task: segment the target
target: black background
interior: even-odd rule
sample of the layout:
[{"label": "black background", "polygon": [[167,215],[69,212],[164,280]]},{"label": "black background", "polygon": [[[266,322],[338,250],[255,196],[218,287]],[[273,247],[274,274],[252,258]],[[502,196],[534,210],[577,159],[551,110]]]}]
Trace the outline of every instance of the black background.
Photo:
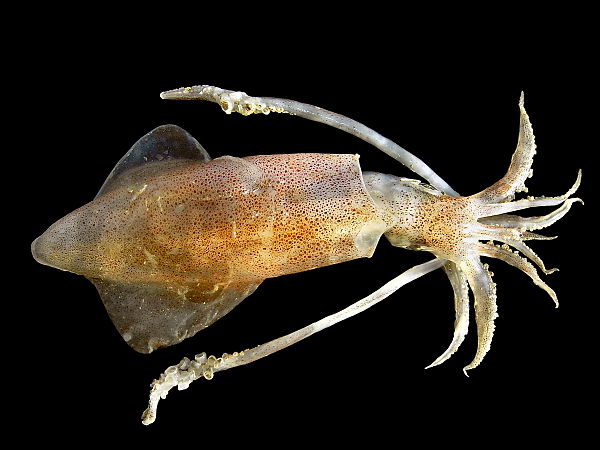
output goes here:
[{"label": "black background", "polygon": [[[128,436],[155,441],[166,436],[182,445],[261,444],[325,443],[342,438],[368,438],[372,445],[405,440],[463,442],[479,429],[489,441],[518,434],[532,442],[558,435],[584,436],[587,427],[582,408],[596,395],[589,381],[595,372],[586,361],[593,360],[590,305],[597,296],[584,270],[594,237],[590,227],[596,173],[590,155],[598,146],[589,137],[598,117],[586,112],[592,85],[585,36],[564,38],[559,29],[550,40],[532,37],[529,42],[482,42],[477,32],[451,41],[444,33],[426,45],[418,34],[408,39],[391,31],[349,44],[324,26],[319,31],[333,38],[324,42],[292,41],[293,32],[263,36],[252,35],[219,49],[220,34],[206,34],[161,48],[141,37],[109,44],[101,37],[111,32],[108,25],[88,40],[85,23],[76,23],[63,34],[39,35],[32,56],[18,56],[25,77],[9,92],[23,109],[13,109],[13,119],[21,144],[10,153],[28,169],[15,188],[18,223],[18,272],[10,276],[20,289],[16,312],[5,320],[17,329],[10,334],[10,369],[4,369],[16,394],[13,422],[27,425],[48,442],[67,442],[77,430],[96,440],[107,437],[116,443]],[[572,185],[578,168],[584,168],[580,194],[587,206],[575,205],[567,217],[545,232],[560,238],[531,244],[548,266],[562,269],[546,279],[559,295],[560,309],[524,275],[500,262],[490,262],[498,287],[499,316],[492,348],[481,366],[464,376],[461,369],[474,355],[477,339],[473,323],[461,350],[442,366],[424,370],[450,343],[454,317],[451,286],[440,270],[412,283],[372,309],[259,362],[215,375],[213,381],[197,381],[185,392],[173,391],[160,405],[157,423],[145,428],[139,421],[152,379],[184,356],[238,351],[278,337],[339,310],[365,296],[402,271],[431,258],[427,254],[395,249],[382,240],[373,258],[269,280],[226,317],[182,344],[147,355],[137,354],[126,345],[111,324],[93,286],[82,277],[35,264],[28,245],[54,221],[93,198],[115,163],[139,137],[160,124],[175,123],[193,134],[212,156],[306,152],[359,153],[363,169],[413,177],[409,170],[359,139],[332,128],[285,115],[225,116],[217,105],[200,102],[170,102],[159,99],[160,91],[195,84],[210,84],[255,95],[291,98],[345,114],[379,131],[423,159],[460,193],[472,194],[496,181],[505,173],[518,136],[518,96],[523,89],[538,145],[533,177],[528,183],[531,195],[560,195]]]}]

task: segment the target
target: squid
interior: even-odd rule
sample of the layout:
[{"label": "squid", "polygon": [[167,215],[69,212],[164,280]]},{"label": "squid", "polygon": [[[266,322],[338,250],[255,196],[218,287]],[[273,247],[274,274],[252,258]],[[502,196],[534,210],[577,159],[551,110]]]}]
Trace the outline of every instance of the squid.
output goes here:
[{"label": "squid", "polygon": [[[531,175],[536,145],[531,123],[525,110],[523,93],[519,99],[520,127],[517,145],[506,174],[494,184],[472,195],[461,196],[420,159],[368,127],[340,114],[291,100],[250,96],[244,93],[204,85],[161,92],[163,100],[203,100],[219,104],[225,113],[256,114],[285,113],[332,126],[366,141],[412,170],[425,181],[420,181],[377,172],[362,171],[358,155],[314,153],[259,155],[240,158],[224,156],[213,159],[189,133],[174,125],[161,125],[137,141],[112,170],[94,200],[55,222],[31,244],[32,254],[39,263],[85,276],[95,285],[110,317],[123,339],[136,351],[146,353],[181,342],[220,319],[251,294],[266,279],[372,256],[382,235],[395,247],[432,253],[432,260],[408,269],[366,297],[344,309],[296,331],[253,348],[216,357],[201,353],[170,367],[152,383],[148,407],[141,416],[144,425],[155,421],[158,403],[172,388],[185,389],[198,378],[211,379],[216,373],[261,359],[365,310],[378,303],[408,283],[440,268],[445,272],[454,291],[455,329],[448,348],[427,367],[434,367],[448,360],[459,348],[468,331],[472,295],[478,343],[473,360],[463,369],[465,374],[479,365],[490,349],[497,315],[496,285],[482,257],[498,259],[521,270],[558,305],[557,295],[539,275],[552,273],[525,241],[553,239],[536,233],[561,219],[579,199],[572,197],[581,183],[581,170],[572,186],[563,196],[515,198],[517,193],[526,192],[525,182]],[[546,215],[525,217],[514,213],[534,207],[557,207]]]}]

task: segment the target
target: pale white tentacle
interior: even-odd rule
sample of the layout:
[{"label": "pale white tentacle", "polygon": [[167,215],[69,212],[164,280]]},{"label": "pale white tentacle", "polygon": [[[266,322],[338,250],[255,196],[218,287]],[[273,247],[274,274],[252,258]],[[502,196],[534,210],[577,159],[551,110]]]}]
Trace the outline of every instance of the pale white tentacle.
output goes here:
[{"label": "pale white tentacle", "polygon": [[[550,225],[558,220],[567,213],[573,202],[582,200],[577,198],[569,199],[569,197],[575,193],[580,185],[582,173],[579,169],[577,178],[572,187],[563,195],[555,197],[546,197],[530,198],[504,203],[489,203],[481,206],[481,215],[486,217],[500,215],[516,211],[535,207],[554,206],[559,205],[565,202],[564,210],[560,208],[553,213],[539,218],[533,218],[532,226],[536,219],[540,222],[546,221],[549,225],[541,225],[530,229],[539,229]],[[478,195],[472,197],[478,199]]]},{"label": "pale white tentacle", "polygon": [[176,100],[203,100],[218,103],[227,114],[234,112],[244,115],[257,114],[269,114],[270,112],[287,113],[310,120],[323,123],[351,134],[371,144],[398,161],[423,178],[434,187],[448,195],[456,196],[460,195],[427,165],[423,161],[394,142],[361,123],[340,114],[311,105],[287,99],[264,97],[252,97],[243,92],[237,92],[206,85],[200,85],[161,92],[161,98]]},{"label": "pale white tentacle", "polygon": [[[564,203],[558,208],[552,212],[543,216],[527,217],[523,217],[512,215],[503,215],[492,217],[488,217],[481,220],[482,223],[488,223],[501,226],[515,228],[522,228],[531,231],[545,228],[555,223],[567,214],[574,202],[584,203],[580,198],[570,198],[566,200],[562,200]],[[553,205],[560,203],[561,200],[555,200],[558,202]],[[502,204],[499,209],[505,209]],[[535,206],[547,206],[545,205],[532,205]]]},{"label": "pale white tentacle", "polygon": [[536,146],[532,126],[524,106],[524,93],[522,92],[519,100],[520,120],[520,128],[517,147],[513,154],[509,168],[504,177],[494,184],[473,196],[482,199],[486,203],[492,203],[512,200],[516,192],[526,192],[525,182],[532,174],[532,170],[533,158],[536,152]]},{"label": "pale white tentacle", "polygon": [[453,288],[454,293],[455,313],[455,321],[453,337],[451,342],[447,349],[433,362],[425,368],[427,369],[441,364],[450,358],[458,349],[464,340],[468,331],[469,321],[469,290],[466,276],[454,262],[448,262],[444,265],[444,269]]},{"label": "pale white tentacle", "polygon": [[547,275],[555,272],[559,270],[558,268],[546,269],[545,265],[541,258],[528,246],[524,242],[516,240],[507,239],[501,241],[519,251],[527,258],[528,258],[533,262]]},{"label": "pale white tentacle", "polygon": [[479,239],[492,242],[497,241],[503,243],[506,247],[510,246],[519,251],[526,257],[535,263],[545,274],[551,274],[559,269],[546,269],[545,264],[537,254],[522,241],[535,239],[548,240],[553,239],[543,236],[533,234],[535,233],[523,232],[516,228],[507,228],[499,226],[486,225],[480,224],[474,233]]},{"label": "pale white tentacle", "polygon": [[337,313],[333,314],[294,332],[251,349],[232,354],[224,354],[220,359],[213,356],[207,358],[205,353],[196,356],[194,360],[185,358],[178,364],[170,367],[156,380],[152,384],[148,407],[142,415],[142,422],[147,425],[153,423],[155,419],[159,400],[165,398],[171,388],[177,386],[179,390],[186,389],[190,383],[200,378],[212,379],[214,373],[250,363],[276,352],[346,319],[360,313],[386,298],[400,288],[414,280],[443,266],[446,261],[438,258],[413,267],[404,272],[371,294]]},{"label": "pale white tentacle", "polygon": [[553,240],[557,238],[557,236],[546,236],[526,231],[522,231],[521,234],[521,239],[522,241],[535,240]]},{"label": "pale white tentacle", "polygon": [[507,248],[497,246],[488,244],[480,244],[478,253],[481,255],[499,259],[519,269],[530,277],[535,284],[547,292],[553,300],[557,308],[559,306],[556,293],[545,283],[540,278],[534,266],[526,259],[511,251]]},{"label": "pale white tentacle", "polygon": [[478,344],[475,356],[471,363],[462,369],[466,376],[468,371],[478,366],[491,347],[491,343],[495,328],[494,320],[498,317],[496,299],[496,286],[492,279],[492,274],[488,269],[488,264],[482,264],[479,258],[472,258],[461,262],[460,266],[467,278],[471,289],[474,295],[474,305],[478,340]]}]

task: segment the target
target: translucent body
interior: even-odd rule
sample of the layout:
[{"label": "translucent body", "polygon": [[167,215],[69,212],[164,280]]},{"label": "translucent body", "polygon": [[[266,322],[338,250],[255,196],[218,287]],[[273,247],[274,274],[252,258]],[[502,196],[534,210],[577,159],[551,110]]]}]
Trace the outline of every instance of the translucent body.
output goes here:
[{"label": "translucent body", "polygon": [[47,263],[90,277],[118,281],[171,283],[173,289],[191,288],[198,283],[207,284],[201,291],[217,292],[231,282],[253,281],[307,270],[371,255],[384,228],[379,226],[379,237],[369,239],[371,229],[379,223],[376,206],[364,186],[357,157],[352,155],[298,154],[288,155],[254,156],[246,158],[222,157],[210,161],[169,168],[167,162],[159,174],[138,177],[134,183],[109,192],[70,214],[50,228],[38,245],[55,246],[57,250],[44,256]]},{"label": "translucent body", "polygon": [[[188,133],[172,125],[160,127],[139,140],[112,171],[95,200],[58,221],[32,244],[32,253],[39,262],[84,275],[95,284],[112,319],[126,341],[138,351],[145,352],[181,341],[219,319],[255,290],[264,279],[370,256],[382,234],[395,246],[433,253],[434,259],[404,272],[371,294],[343,310],[289,334],[245,351],[217,358],[201,354],[170,367],[152,386],[149,405],[142,418],[145,424],[154,422],[158,400],[175,386],[182,390],[197,378],[211,379],[214,373],[258,360],[362,311],[379,302],[410,281],[443,267],[454,290],[455,328],[450,345],[429,367],[443,363],[459,348],[469,328],[470,291],[473,297],[478,341],[476,355],[465,371],[478,367],[491,346],[497,314],[496,286],[482,256],[499,259],[523,271],[558,304],[556,293],[539,277],[534,264],[545,274],[553,273],[524,241],[550,239],[532,232],[556,223],[579,199],[571,197],[581,183],[581,172],[572,188],[565,195],[514,200],[516,193],[525,191],[536,148],[532,128],[521,96],[519,141],[505,177],[475,195],[461,196],[424,163],[388,139],[347,117],[290,100],[254,97],[209,86],[196,86],[162,93],[162,98],[207,100],[219,103],[226,113],[257,114],[288,113],[334,126],[369,142],[415,171],[431,184],[372,172],[361,173],[357,156],[314,154],[258,156],[243,158],[222,157],[211,161],[205,150]],[[543,216],[523,217],[511,213],[537,206],[559,206],[556,210]]]},{"label": "translucent body", "polygon": [[[186,159],[144,160],[125,171],[115,170],[98,198],[56,222],[33,245],[34,255],[40,262],[88,277],[97,287],[112,319],[122,336],[137,351],[148,352],[191,336],[224,315],[251,293],[264,279],[370,256],[386,226],[377,207],[365,187],[356,155],[297,154],[290,155],[253,156],[245,158],[223,157],[212,160]],[[171,140],[185,132],[172,126],[159,128],[143,138],[141,142],[156,141],[168,131]],[[130,153],[137,153],[137,143]]]}]

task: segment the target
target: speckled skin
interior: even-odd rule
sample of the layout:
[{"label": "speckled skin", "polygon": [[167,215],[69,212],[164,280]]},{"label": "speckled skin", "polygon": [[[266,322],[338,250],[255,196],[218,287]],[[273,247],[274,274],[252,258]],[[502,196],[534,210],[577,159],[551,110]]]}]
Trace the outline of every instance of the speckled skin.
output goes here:
[{"label": "speckled skin", "polygon": [[253,291],[264,279],[302,271],[372,255],[379,238],[389,225],[382,220],[383,215],[366,189],[356,155],[309,154],[254,156],[245,158],[223,157],[208,161],[156,161],[128,172],[127,182],[118,179],[99,197],[56,222],[34,244],[34,254],[40,262],[88,277],[97,287],[110,315],[122,335],[136,350],[145,352],[178,342],[210,324],[228,312]]},{"label": "speckled skin", "polygon": [[382,212],[388,225],[385,236],[394,246],[415,250],[429,251],[439,257],[457,262],[467,259],[474,248],[474,244],[477,240],[473,233],[472,225],[477,223],[478,215],[478,202],[470,197],[453,197],[445,195],[429,186],[414,180],[373,172],[364,172],[364,180],[368,191]]},{"label": "speckled skin", "polygon": [[55,246],[56,250],[44,256],[49,263],[89,277],[123,281],[144,281],[178,283],[212,283],[214,290],[233,280],[258,280],[311,269],[371,255],[377,242],[375,238],[367,245],[357,245],[357,237],[365,227],[378,222],[377,207],[364,186],[357,155],[298,154],[288,155],[254,156],[246,158],[222,157],[214,160],[166,170],[151,178],[141,178],[133,185],[114,190],[75,211],[59,221],[44,235],[45,246]]}]

